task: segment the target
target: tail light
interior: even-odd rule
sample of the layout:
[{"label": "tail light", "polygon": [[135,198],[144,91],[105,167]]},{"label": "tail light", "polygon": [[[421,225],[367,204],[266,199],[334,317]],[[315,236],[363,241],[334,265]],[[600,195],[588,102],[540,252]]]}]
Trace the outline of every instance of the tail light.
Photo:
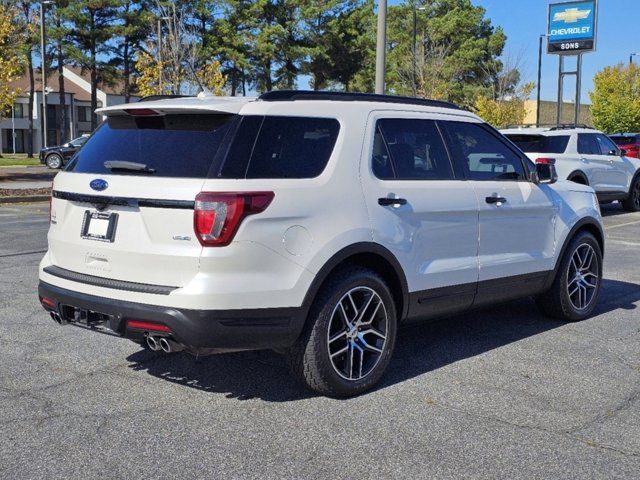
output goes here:
[{"label": "tail light", "polygon": [[209,192],[201,192],[196,197],[194,215],[194,229],[200,243],[204,246],[225,246],[231,242],[242,221],[246,216],[262,212],[268,207],[274,197],[274,192],[221,193]]},{"label": "tail light", "polygon": [[127,327],[130,329],[159,332],[171,332],[171,330],[168,326],[155,322],[146,321],[140,320],[127,320]]},{"label": "tail light", "polygon": [[130,108],[124,110],[126,113],[132,116],[158,116],[162,113],[155,110],[147,108]]},{"label": "tail light", "polygon": [[556,160],[553,158],[537,158],[535,161],[536,164],[545,165],[555,165]]}]

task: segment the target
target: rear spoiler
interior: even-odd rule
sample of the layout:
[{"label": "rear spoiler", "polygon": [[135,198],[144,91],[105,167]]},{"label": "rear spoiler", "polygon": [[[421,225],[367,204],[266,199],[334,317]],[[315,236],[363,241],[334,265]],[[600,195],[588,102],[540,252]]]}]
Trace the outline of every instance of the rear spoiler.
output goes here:
[{"label": "rear spoiler", "polygon": [[127,115],[129,110],[134,110],[143,108],[156,111],[160,114],[181,113],[219,113],[236,114],[240,112],[244,106],[256,99],[247,97],[225,97],[203,96],[201,97],[181,97],[144,101],[144,108],[138,103],[132,103],[116,105],[100,108],[95,111],[98,114],[109,116]]}]

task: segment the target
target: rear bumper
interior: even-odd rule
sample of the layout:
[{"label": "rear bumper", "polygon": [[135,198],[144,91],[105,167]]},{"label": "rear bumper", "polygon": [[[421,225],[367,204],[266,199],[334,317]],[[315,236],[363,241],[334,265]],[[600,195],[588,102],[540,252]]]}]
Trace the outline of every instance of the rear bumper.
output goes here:
[{"label": "rear bumper", "polygon": [[183,345],[187,351],[197,354],[206,354],[230,351],[269,349],[281,349],[289,347],[296,341],[302,329],[306,316],[304,307],[227,310],[193,310],[141,304],[80,293],[65,289],[40,281],[38,288],[39,296],[50,301],[42,304],[46,310],[57,313],[70,324],[105,328],[123,337],[136,341],[142,341],[145,335],[144,331],[128,328],[127,320],[143,320],[159,323],[168,327],[172,331],[166,335]]}]

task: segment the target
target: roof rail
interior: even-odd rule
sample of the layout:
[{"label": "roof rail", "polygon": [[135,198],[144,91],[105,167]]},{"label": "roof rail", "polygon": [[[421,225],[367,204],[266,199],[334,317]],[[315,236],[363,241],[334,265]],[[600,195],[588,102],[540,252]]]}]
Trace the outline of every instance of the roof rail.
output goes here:
[{"label": "roof rail", "polygon": [[584,129],[595,129],[592,127],[588,126],[584,124],[559,124],[561,125],[556,125],[550,128],[550,130],[554,130],[573,129],[581,128]]},{"label": "roof rail", "polygon": [[139,102],[143,102],[160,100],[167,99],[181,98],[190,97],[189,95],[166,94],[158,94],[156,95],[150,95],[143,97],[137,101]]},{"label": "roof rail", "polygon": [[399,96],[374,94],[368,93],[358,93],[323,91],[295,90],[280,90],[263,93],[258,99],[265,101],[285,101],[308,100],[350,101],[393,103],[398,104],[409,104],[436,107],[454,109],[461,109],[458,105],[445,101]]}]

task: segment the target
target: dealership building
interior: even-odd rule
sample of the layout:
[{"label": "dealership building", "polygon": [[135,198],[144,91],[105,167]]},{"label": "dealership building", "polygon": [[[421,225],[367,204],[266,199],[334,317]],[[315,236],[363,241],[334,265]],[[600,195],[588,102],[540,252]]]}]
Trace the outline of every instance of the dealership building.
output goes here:
[{"label": "dealership building", "polygon": [[[73,67],[63,67],[65,83],[65,105],[69,140],[91,131],[91,88],[89,73]],[[2,152],[9,152],[24,153],[28,151],[28,138],[29,118],[28,105],[30,88],[28,75],[24,75],[13,83],[12,87],[19,89],[20,93],[13,106],[0,121],[0,136],[2,143]],[[46,88],[47,116],[47,144],[56,145],[63,143],[62,113],[57,71],[49,72]],[[33,152],[38,152],[43,143],[42,120],[42,86],[41,77],[38,71],[35,77],[34,105],[33,112]],[[97,95],[98,107],[120,104],[125,102],[122,83],[108,84],[102,82],[98,84]],[[131,97],[130,102],[136,102],[140,97]],[[98,117],[98,123],[102,120]]]}]

